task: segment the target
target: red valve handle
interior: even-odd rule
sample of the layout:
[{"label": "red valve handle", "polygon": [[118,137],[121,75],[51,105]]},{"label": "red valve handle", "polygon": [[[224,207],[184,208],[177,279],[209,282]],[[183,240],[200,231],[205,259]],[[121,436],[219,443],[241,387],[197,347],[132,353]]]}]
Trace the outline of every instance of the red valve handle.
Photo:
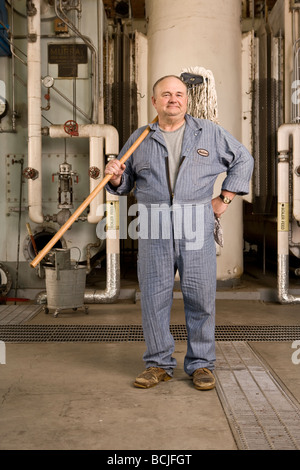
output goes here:
[{"label": "red valve handle", "polygon": [[71,120],[68,120],[64,125],[64,129],[66,133],[72,136],[77,136],[79,135],[78,130],[78,125],[75,121]]}]

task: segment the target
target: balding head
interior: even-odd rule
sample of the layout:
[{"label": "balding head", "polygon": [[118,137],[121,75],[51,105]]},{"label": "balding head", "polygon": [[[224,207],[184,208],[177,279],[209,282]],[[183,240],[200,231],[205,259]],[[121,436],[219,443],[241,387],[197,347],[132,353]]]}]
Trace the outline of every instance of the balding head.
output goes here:
[{"label": "balding head", "polygon": [[181,78],[175,75],[166,75],[157,80],[153,86],[153,96],[155,96],[157,86],[163,81],[166,79],[170,78],[174,78],[180,81],[181,84],[183,84],[187,93],[187,87],[186,83],[181,80]]}]

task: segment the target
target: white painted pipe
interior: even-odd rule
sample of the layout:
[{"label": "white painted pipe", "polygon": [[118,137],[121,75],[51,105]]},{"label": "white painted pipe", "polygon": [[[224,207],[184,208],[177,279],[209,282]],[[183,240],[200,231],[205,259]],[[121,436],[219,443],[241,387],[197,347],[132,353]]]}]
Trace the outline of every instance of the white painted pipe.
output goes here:
[{"label": "white painted pipe", "polygon": [[293,215],[296,220],[300,222],[300,175],[297,171],[298,167],[300,172],[300,124],[284,124],[279,128],[278,135],[278,152],[289,152],[289,140],[292,136],[293,144],[293,162],[292,160],[293,168]]},{"label": "white painted pipe", "polygon": [[[104,176],[104,166],[103,143],[103,137],[97,137],[93,136],[89,138],[89,161],[90,167],[96,167],[100,169],[101,176]],[[90,210],[87,219],[89,223],[98,223],[99,219],[96,215],[97,208],[99,205],[104,203],[104,191],[102,191],[89,203]],[[94,190],[98,184],[98,180],[90,177],[90,193]]]},{"label": "white painted pipe", "polygon": [[44,219],[42,209],[42,161],[41,110],[41,55],[40,32],[40,1],[38,0],[33,3],[37,12],[32,16],[28,15],[28,32],[27,55],[27,67],[28,73],[27,78],[28,118],[28,167],[34,168],[37,173],[36,179],[28,179],[28,194],[29,218],[34,222],[39,224],[43,223]]},{"label": "white painted pipe", "polygon": [[64,129],[64,125],[51,125],[49,128],[49,133],[50,137],[55,138],[81,138],[100,137],[104,138],[105,144],[105,153],[108,155],[118,155],[119,151],[119,137],[116,128],[110,125],[106,124],[90,124],[82,125],[78,124],[78,136],[74,136],[67,134]]},{"label": "white painted pipe", "polygon": [[106,288],[102,290],[86,289],[84,297],[84,302],[89,304],[98,303],[113,303],[118,299],[120,291],[120,247],[119,224],[119,212],[118,208],[119,202],[119,197],[106,192],[106,204],[112,206],[112,209],[107,208],[106,241]]},{"label": "white painted pipe", "polygon": [[300,297],[295,297],[289,293],[289,236],[290,226],[289,215],[290,211],[289,204],[290,199],[289,188],[290,162],[289,164],[289,138],[293,135],[293,178],[294,182],[293,197],[294,213],[299,214],[300,194],[299,188],[300,182],[298,178],[295,174],[295,169],[299,163],[299,151],[300,126],[296,124],[283,124],[278,130],[278,150],[279,154],[278,163],[278,177],[277,181],[278,199],[277,233],[278,247],[278,268],[277,279],[278,299],[280,303],[300,303]]},{"label": "white painted pipe", "polygon": [[[103,177],[104,171],[104,167],[103,142],[104,140],[105,148],[105,155],[118,155],[119,151],[119,136],[117,131],[112,125],[98,124],[78,125],[78,136],[72,136],[66,132],[63,125],[52,125],[49,129],[49,135],[53,138],[89,138],[89,161],[90,167],[94,166],[99,168]],[[88,217],[88,223],[98,223],[101,218],[96,214],[98,206],[104,202],[103,192],[101,192],[90,202],[90,211]],[[90,192],[92,192],[98,184],[97,180],[90,178]]]},{"label": "white painted pipe", "polygon": [[289,162],[281,156],[282,160],[279,160],[278,167],[278,253],[281,254],[288,255],[289,251]]}]

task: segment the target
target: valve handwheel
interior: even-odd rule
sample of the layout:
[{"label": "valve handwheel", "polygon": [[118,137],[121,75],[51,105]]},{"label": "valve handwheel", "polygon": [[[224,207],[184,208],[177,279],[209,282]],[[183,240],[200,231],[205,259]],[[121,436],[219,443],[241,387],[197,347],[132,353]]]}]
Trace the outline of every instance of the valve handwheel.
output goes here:
[{"label": "valve handwheel", "polygon": [[78,130],[78,124],[75,122],[77,121],[69,120],[64,125],[64,129],[66,133],[72,136],[77,136],[79,135]]}]

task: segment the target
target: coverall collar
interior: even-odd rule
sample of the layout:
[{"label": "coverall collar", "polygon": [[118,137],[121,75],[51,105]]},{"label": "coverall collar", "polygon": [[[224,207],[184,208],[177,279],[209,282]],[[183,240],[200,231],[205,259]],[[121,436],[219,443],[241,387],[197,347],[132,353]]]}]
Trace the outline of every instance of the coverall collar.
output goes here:
[{"label": "coverall collar", "polygon": [[[202,129],[202,125],[201,124],[198,120],[192,117],[191,115],[187,114],[185,116],[186,124],[194,130],[200,130]],[[149,124],[149,126],[152,131],[156,131],[159,130],[159,125],[157,120],[156,122],[152,123]]]},{"label": "coverall collar", "polygon": [[[200,121],[201,120],[193,118],[191,115],[187,114],[185,115],[186,127],[185,132],[185,136],[188,136],[188,139],[184,139],[184,143],[182,151],[183,156],[187,151],[188,153],[189,149],[185,148],[188,144],[189,140],[193,135],[195,136],[202,130],[202,126]],[[153,132],[151,136],[151,137],[165,146],[165,141],[161,132],[160,131],[158,122],[157,121],[154,123],[150,123],[149,126],[150,128]]]}]

